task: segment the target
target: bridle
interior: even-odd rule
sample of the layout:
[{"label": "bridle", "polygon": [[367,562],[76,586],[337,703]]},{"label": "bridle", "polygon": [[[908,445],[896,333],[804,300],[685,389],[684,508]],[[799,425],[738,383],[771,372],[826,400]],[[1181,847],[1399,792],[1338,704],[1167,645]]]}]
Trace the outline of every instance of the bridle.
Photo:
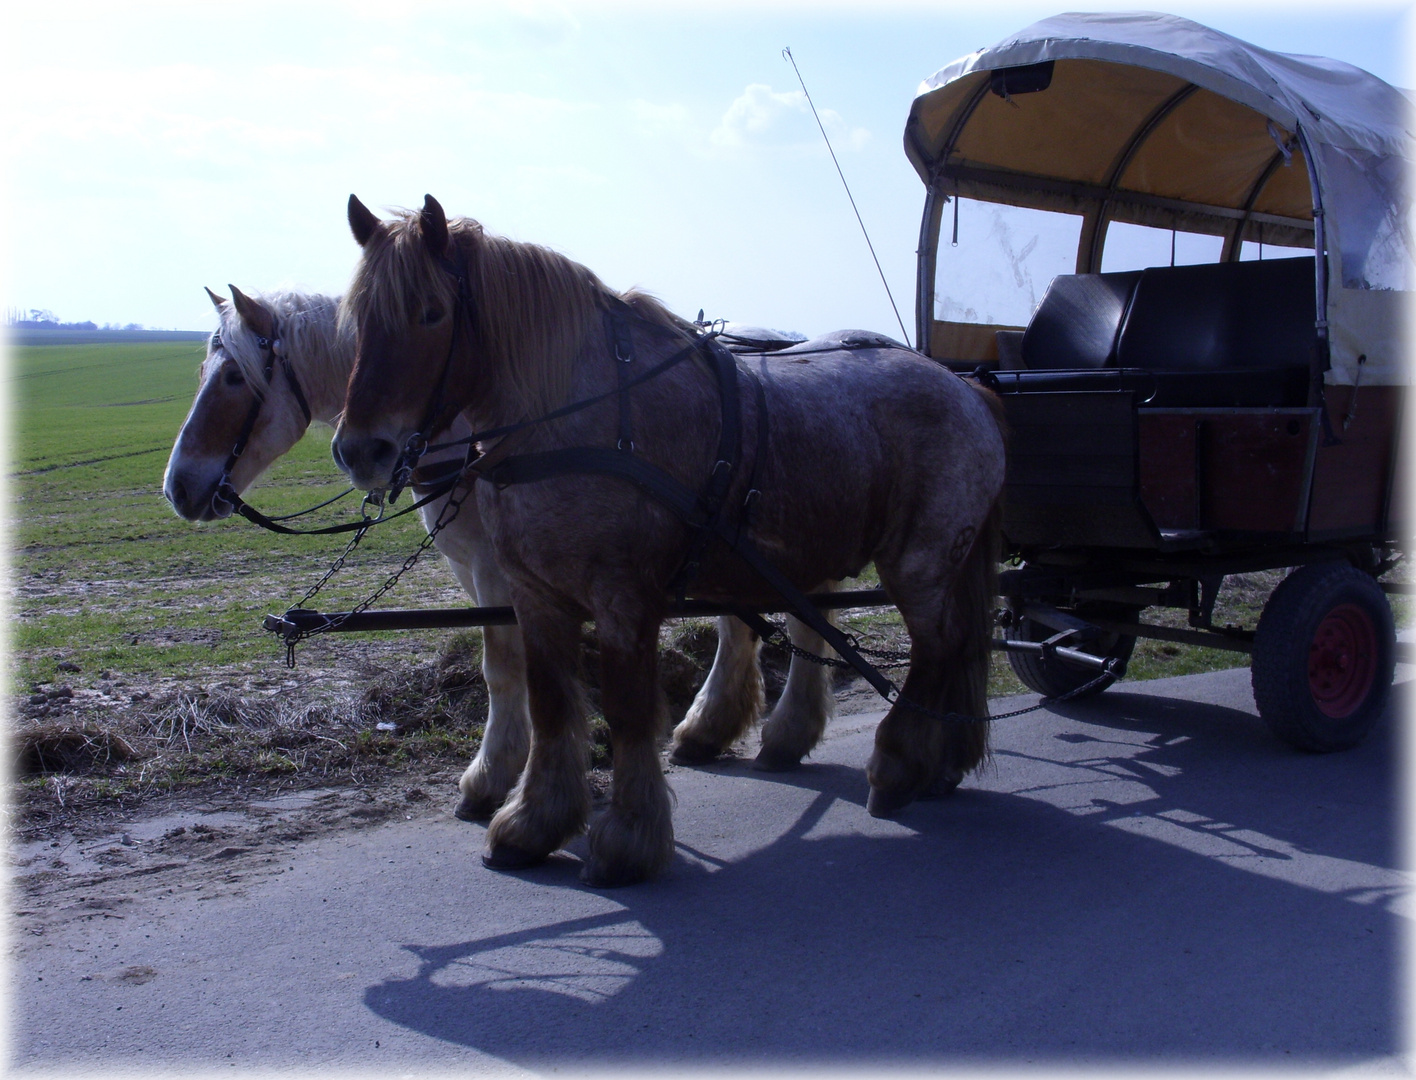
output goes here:
[{"label": "bridle", "polygon": [[[392,468],[388,501],[392,503],[411,481],[418,462],[430,449],[428,440],[438,430],[437,419],[445,409],[446,384],[458,341],[458,333],[465,319],[470,336],[476,330],[475,305],[470,289],[465,259],[455,261],[444,254],[436,257],[442,269],[452,277],[456,284],[456,295],[452,309],[453,326],[440,376],[431,394],[421,422],[407,440]],[[466,444],[469,450],[479,441],[490,436],[484,433],[479,434],[451,445]]]},{"label": "bridle", "polygon": [[[229,513],[241,505],[239,497],[230,480],[231,471],[246,450],[264,401],[264,394],[253,386],[253,398],[239,434],[223,466],[221,476],[212,496],[211,504],[213,511]],[[312,421],[311,409],[287,355],[279,353],[279,321],[273,318],[270,336],[256,334],[256,342],[264,358],[264,379],[267,390],[272,386],[275,367],[278,362],[283,371],[304,417],[307,427]],[[212,337],[212,348],[226,349],[219,329]]]}]

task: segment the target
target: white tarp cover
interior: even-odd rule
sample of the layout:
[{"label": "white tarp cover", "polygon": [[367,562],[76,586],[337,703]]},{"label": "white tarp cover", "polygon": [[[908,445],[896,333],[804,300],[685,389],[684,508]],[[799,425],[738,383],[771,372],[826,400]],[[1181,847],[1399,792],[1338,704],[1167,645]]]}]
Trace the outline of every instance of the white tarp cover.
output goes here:
[{"label": "white tarp cover", "polygon": [[[1048,180],[1096,185],[1158,102],[1188,82],[1201,89],[1149,136],[1121,177],[1125,191],[1242,210],[1254,167],[1281,145],[1312,174],[1322,195],[1329,260],[1328,305],[1333,368],[1327,381],[1349,385],[1356,377],[1358,355],[1365,355],[1362,383],[1407,383],[1400,322],[1409,291],[1416,286],[1406,184],[1414,144],[1410,104],[1401,92],[1359,68],[1335,60],[1270,52],[1177,16],[1141,13],[1066,14],[1043,20],[998,43],[954,62],[920,85],[907,130],[906,151],[927,184],[949,134],[958,134],[949,162],[1038,180],[1034,197],[955,179],[949,193],[1051,209],[1082,209]],[[960,134],[954,128],[987,71],[1057,61],[1049,90],[1005,101],[990,93],[977,102]],[[1280,170],[1252,210],[1311,222],[1312,200],[1302,169]],[[1215,231],[1215,222],[1140,205],[1112,208],[1114,219]],[[1309,162],[1293,135],[1300,132],[1313,152]]]}]

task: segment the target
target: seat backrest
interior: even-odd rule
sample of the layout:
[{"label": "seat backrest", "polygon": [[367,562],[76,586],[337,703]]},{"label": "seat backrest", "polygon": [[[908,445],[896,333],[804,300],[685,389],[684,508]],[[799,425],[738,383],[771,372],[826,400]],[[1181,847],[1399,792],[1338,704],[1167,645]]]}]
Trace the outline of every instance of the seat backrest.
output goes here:
[{"label": "seat backrest", "polygon": [[1149,268],[1142,272],[1119,336],[1115,360],[1119,366],[1163,371],[1200,372],[1235,369],[1307,368],[1316,345],[1314,263],[1310,256],[1289,259]]},{"label": "seat backrest", "polygon": [[1121,273],[1062,275],[1053,279],[1024,333],[1022,344],[1022,361],[1025,368],[1036,370],[1087,369],[1115,366],[1117,341],[1132,295],[1143,272],[1129,271]]}]

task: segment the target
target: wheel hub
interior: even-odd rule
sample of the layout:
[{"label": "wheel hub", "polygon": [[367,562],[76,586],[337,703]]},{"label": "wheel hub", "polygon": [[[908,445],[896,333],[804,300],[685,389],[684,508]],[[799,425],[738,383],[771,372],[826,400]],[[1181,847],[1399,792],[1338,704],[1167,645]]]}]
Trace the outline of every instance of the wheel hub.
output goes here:
[{"label": "wheel hub", "polygon": [[1309,686],[1314,703],[1320,712],[1331,718],[1342,718],[1351,714],[1366,700],[1374,682],[1377,664],[1376,630],[1369,616],[1356,604],[1345,604],[1331,610],[1319,625],[1309,648],[1308,666]]}]

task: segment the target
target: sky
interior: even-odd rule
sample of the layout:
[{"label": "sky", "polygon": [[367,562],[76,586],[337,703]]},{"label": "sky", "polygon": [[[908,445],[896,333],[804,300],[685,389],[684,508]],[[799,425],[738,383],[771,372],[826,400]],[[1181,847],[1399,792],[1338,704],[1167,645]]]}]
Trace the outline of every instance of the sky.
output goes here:
[{"label": "sky", "polygon": [[[425,192],[496,233],[551,246],[588,266],[615,289],[644,287],[678,311],[813,334],[845,326],[899,333],[885,290],[783,47],[790,47],[820,113],[906,324],[912,325],[914,264],[923,188],[902,150],[903,122],[920,81],[959,57],[1072,5],[1056,3],[622,3],[516,4],[263,2],[78,4],[57,0],[11,13],[3,36],[5,147],[0,298],[6,308],[49,309],[62,320],[201,330],[215,325],[204,289],[298,287],[337,295],[346,285],[358,254],[344,216],[351,191],[373,209],[420,205]],[[1399,86],[1412,86],[1410,4],[1172,3],[1165,8],[1272,50],[1333,56],[1356,64]],[[1136,7],[1088,4],[1088,11]]]}]

